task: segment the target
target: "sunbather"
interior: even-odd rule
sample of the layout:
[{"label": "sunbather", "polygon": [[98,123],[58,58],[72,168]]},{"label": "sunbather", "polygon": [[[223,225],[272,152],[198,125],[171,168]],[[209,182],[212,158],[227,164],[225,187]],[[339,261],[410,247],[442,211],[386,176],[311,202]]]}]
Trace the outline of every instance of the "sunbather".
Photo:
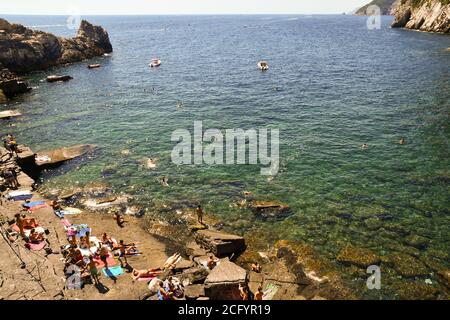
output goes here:
[{"label": "sunbather", "polygon": [[105,245],[112,247],[114,246],[114,242],[112,238],[107,235],[107,233],[103,233],[101,240],[101,242],[104,246]]},{"label": "sunbather", "polygon": [[135,281],[141,278],[150,278],[158,276],[161,272],[162,271],[158,268],[152,268],[144,270],[133,269],[132,274],[134,282]]},{"label": "sunbather", "polygon": [[107,246],[103,245],[100,249],[99,256],[101,260],[104,264],[106,269],[108,269],[108,263],[107,259],[109,255],[109,250]]},{"label": "sunbather", "polygon": [[119,227],[123,228],[124,227],[124,223],[126,222],[123,218],[120,213],[115,212],[113,216],[114,219]]},{"label": "sunbather", "polygon": [[31,231],[29,236],[28,237],[28,241],[32,243],[39,243],[45,240],[45,238],[43,234],[37,232],[36,229],[33,228]]},{"label": "sunbather", "polygon": [[175,253],[175,254],[168,258],[164,264],[163,267],[163,269],[168,269],[170,270],[175,268],[176,267],[176,263],[181,259],[181,255],[179,253]]},{"label": "sunbather", "polygon": [[215,258],[211,255],[208,260],[207,263],[207,267],[211,270],[215,267],[220,260]]}]

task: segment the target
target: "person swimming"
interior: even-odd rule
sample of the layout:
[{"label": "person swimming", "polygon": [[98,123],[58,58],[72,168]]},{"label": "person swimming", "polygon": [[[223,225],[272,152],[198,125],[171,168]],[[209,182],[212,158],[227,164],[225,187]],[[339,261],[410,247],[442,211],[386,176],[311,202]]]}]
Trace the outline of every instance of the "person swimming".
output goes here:
[{"label": "person swimming", "polygon": [[368,144],[364,143],[366,144],[362,144],[360,148],[363,149],[367,149],[369,147]]},{"label": "person swimming", "polygon": [[162,186],[167,187],[169,187],[168,180],[169,179],[165,176],[163,176],[160,181],[162,185]]},{"label": "person swimming", "polygon": [[401,145],[405,145],[407,143],[405,138],[403,137],[399,140],[399,144]]}]

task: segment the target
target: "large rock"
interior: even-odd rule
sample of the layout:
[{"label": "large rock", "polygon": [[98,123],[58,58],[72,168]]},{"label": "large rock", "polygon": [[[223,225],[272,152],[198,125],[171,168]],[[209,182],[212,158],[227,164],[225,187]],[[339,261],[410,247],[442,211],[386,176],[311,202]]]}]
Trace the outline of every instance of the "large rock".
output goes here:
[{"label": "large rock", "polygon": [[361,268],[366,268],[371,265],[378,265],[381,261],[380,257],[379,257],[369,250],[348,245],[343,249],[341,251],[337,257],[337,261],[345,265],[354,265]]},{"label": "large rock", "polygon": [[245,282],[247,274],[246,270],[229,261],[222,261],[209,274],[205,281],[205,295],[214,300],[239,300],[239,284]]},{"label": "large rock", "polygon": [[450,4],[448,1],[438,0],[397,0],[393,6],[392,12],[395,16],[395,20],[392,24],[392,27],[396,27],[414,29],[431,32],[450,33]]},{"label": "large rock", "polygon": [[60,164],[66,161],[71,160],[84,155],[88,153],[93,151],[96,147],[93,145],[76,145],[76,146],[60,148],[55,150],[38,152],[36,158],[36,163],[39,167],[52,166]]},{"label": "large rock", "polygon": [[246,247],[245,240],[243,237],[222,232],[211,230],[198,230],[195,235],[195,239],[198,244],[208,249],[218,257],[223,257],[235,253],[239,253],[245,250]]},{"label": "large rock", "polygon": [[362,7],[355,12],[355,15],[365,16],[366,15],[370,15],[374,14],[370,12],[369,8],[374,5],[379,7],[380,9],[380,13],[383,15],[389,15],[392,9],[392,6],[395,1],[396,0],[374,0]]},{"label": "large rock", "polygon": [[415,258],[407,254],[401,253],[393,253],[384,258],[383,262],[394,269],[402,276],[411,278],[421,276],[425,276],[429,274],[429,272],[426,267],[422,262]]},{"label": "large rock", "polygon": [[[17,110],[6,110],[4,111],[0,111],[0,119],[16,117],[21,116],[21,113]],[[1,95],[0,97],[0,102],[1,100]]]},{"label": "large rock", "polygon": [[112,48],[108,34],[104,29],[98,26],[94,26],[86,21],[82,21],[76,37],[69,39],[55,36],[49,33],[30,29],[18,24],[11,24],[4,19],[0,19],[0,64],[14,72],[22,73],[37,70],[45,69],[49,67],[91,58],[112,52]]},{"label": "large rock", "polygon": [[195,284],[197,285],[189,285],[184,288],[184,293],[186,300],[195,300],[206,295],[205,294],[204,286],[200,284]]}]

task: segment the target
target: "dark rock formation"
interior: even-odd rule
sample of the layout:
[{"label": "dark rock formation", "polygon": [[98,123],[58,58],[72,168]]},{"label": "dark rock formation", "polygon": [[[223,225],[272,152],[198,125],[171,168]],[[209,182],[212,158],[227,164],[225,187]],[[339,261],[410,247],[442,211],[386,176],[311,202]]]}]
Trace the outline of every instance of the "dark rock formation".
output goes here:
[{"label": "dark rock formation", "polygon": [[94,26],[86,21],[82,21],[76,37],[69,39],[58,37],[46,32],[32,30],[21,25],[17,24],[11,24],[4,19],[0,19],[0,62],[5,67],[14,72],[23,73],[35,70],[41,70],[53,66],[79,61],[112,52],[112,48],[108,34],[102,27]]},{"label": "dark rock formation", "polygon": [[201,230],[196,232],[195,239],[198,244],[206,248],[219,257],[230,255],[234,253],[239,253],[245,250],[246,247],[244,238],[239,236],[211,230]]},{"label": "dark rock formation", "polygon": [[[0,101],[6,102],[5,98],[10,97],[30,91],[31,89],[26,82],[19,77],[14,73],[5,68],[0,64]],[[0,35],[1,37],[1,32]]]},{"label": "dark rock formation", "polygon": [[395,28],[404,28],[413,29],[430,32],[449,33],[450,31],[450,3],[446,0],[398,0],[394,3],[392,12],[395,16],[395,20],[391,26]]},{"label": "dark rock formation", "polygon": [[273,201],[253,201],[249,203],[249,208],[254,212],[255,216],[263,220],[281,220],[288,217],[292,215],[292,211],[289,206],[282,203],[277,202]]},{"label": "dark rock formation", "polygon": [[343,249],[341,251],[337,257],[337,261],[345,265],[354,265],[362,268],[366,268],[371,265],[378,265],[381,261],[379,257],[369,250],[348,245]]},{"label": "dark rock formation", "polygon": [[382,15],[390,15],[393,3],[396,1],[394,0],[374,0],[357,10],[355,14],[358,15],[365,16],[363,15],[368,15],[367,9],[371,6],[375,5],[379,7]]}]

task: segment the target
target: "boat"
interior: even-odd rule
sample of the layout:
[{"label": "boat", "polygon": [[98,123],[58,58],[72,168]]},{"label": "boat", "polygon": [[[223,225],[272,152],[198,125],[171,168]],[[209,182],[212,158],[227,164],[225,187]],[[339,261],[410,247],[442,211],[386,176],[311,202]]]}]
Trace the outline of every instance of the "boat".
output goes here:
[{"label": "boat", "polygon": [[87,66],[89,67],[87,68],[91,69],[98,68],[102,66],[99,64],[91,64]]},{"label": "boat", "polygon": [[0,119],[5,119],[9,118],[16,117],[23,115],[17,110],[7,110],[5,111],[1,111],[0,114]]},{"label": "boat", "polygon": [[155,67],[159,67],[161,64],[161,60],[157,58],[154,58],[149,65],[149,66],[153,68]]},{"label": "boat", "polygon": [[269,67],[267,61],[262,61],[258,62],[258,67],[261,71],[265,71],[268,70]]},{"label": "boat", "polygon": [[70,80],[73,79],[71,76],[67,75],[60,76],[56,75],[51,75],[46,78],[47,82],[53,83],[54,82],[65,82]]}]

